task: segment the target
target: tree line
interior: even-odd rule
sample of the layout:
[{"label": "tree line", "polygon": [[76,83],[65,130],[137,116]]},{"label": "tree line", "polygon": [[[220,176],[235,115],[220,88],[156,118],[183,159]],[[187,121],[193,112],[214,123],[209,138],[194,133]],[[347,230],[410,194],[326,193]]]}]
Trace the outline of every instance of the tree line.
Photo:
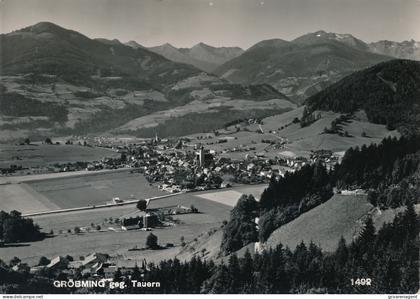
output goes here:
[{"label": "tree line", "polygon": [[22,217],[20,212],[14,210],[9,213],[4,211],[0,211],[0,239],[4,243],[11,243],[33,241],[41,239],[45,236],[40,231],[39,225],[34,224],[32,219]]}]

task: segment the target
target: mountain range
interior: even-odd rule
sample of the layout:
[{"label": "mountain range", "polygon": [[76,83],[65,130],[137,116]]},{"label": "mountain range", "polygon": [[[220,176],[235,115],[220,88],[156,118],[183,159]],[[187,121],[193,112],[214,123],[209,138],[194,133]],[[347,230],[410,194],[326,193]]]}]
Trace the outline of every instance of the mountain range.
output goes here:
[{"label": "mountain range", "polygon": [[[275,39],[261,41],[245,51],[236,47],[214,47],[201,43],[189,48],[175,48],[169,44],[148,48],[134,41],[123,43],[116,39],[111,40],[102,38],[91,39],[80,33],[48,22],[43,22],[0,36],[1,51],[0,62],[0,124],[2,139],[13,139],[31,135],[106,133],[117,134],[154,135],[154,129],[167,135],[178,135],[186,132],[211,131],[235,120],[249,117],[260,118],[290,110],[337,81],[359,70],[393,59],[392,55],[407,55],[415,50],[417,42],[377,42],[374,47],[348,34],[328,33],[324,31],[309,33],[290,41]],[[191,122],[201,122],[200,126],[191,126]],[[378,75],[386,82],[391,81],[385,76]],[[399,82],[397,86],[404,86],[405,82]]]},{"label": "mountain range", "polygon": [[375,42],[369,44],[369,50],[374,53],[377,53],[403,59],[420,60],[420,42],[412,40],[408,41],[399,42],[384,40]]},{"label": "mountain range", "polygon": [[208,72],[212,72],[215,68],[232,59],[240,55],[245,51],[238,47],[213,47],[203,43],[199,43],[190,48],[177,48],[168,43],[162,45],[148,48],[148,49],[165,57],[170,60],[178,62],[190,64],[201,70]]},{"label": "mountain range", "polygon": [[133,78],[142,84],[158,86],[162,84],[170,84],[191,75],[201,73],[195,68],[185,64],[179,64],[168,60],[161,56],[142,48],[134,49],[124,45],[116,40],[112,41],[101,39],[97,40],[91,39],[75,31],[68,30],[49,22],[43,22],[24,28],[8,34],[2,34],[0,38],[2,51],[1,62],[2,67],[0,71],[1,74],[42,73],[57,75],[68,80],[84,83],[92,82],[95,77]]},{"label": "mountain range", "polygon": [[[209,117],[215,119],[220,113],[241,118],[272,115],[295,106],[288,98],[270,86],[259,85],[241,86],[206,73],[190,64],[174,62],[141,46],[134,48],[121,43],[117,40],[91,39],[75,31],[69,30],[48,22],[43,22],[6,34],[0,35],[1,53],[0,116],[1,139],[16,139],[26,136],[101,133],[117,128],[134,119],[157,112],[184,106],[183,116],[187,117],[199,113],[211,112]],[[206,129],[214,129],[215,123],[208,121]],[[168,118],[160,118],[163,123]]]},{"label": "mountain range", "polygon": [[392,58],[387,56],[369,52],[368,45],[348,34],[343,35],[318,31],[301,36],[290,42],[278,39],[262,41],[246,51],[240,56],[227,62],[215,70],[215,74],[232,82],[247,84],[249,82],[270,84],[297,102],[302,103],[304,99],[314,94],[334,82],[353,72]]}]

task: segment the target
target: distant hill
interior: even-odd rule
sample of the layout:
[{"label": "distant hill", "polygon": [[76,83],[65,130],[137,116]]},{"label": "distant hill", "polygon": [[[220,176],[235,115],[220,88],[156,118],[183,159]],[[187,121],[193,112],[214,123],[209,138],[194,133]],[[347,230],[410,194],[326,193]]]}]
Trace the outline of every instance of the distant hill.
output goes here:
[{"label": "distant hill", "polygon": [[197,64],[201,64],[201,68],[205,64],[205,67],[209,67],[209,65],[202,61],[196,61],[190,57],[186,54],[181,52],[178,48],[175,47],[169,43],[165,43],[165,44],[159,46],[151,47],[148,48],[149,50],[162,56],[172,61],[174,61],[191,65]]},{"label": "distant hill", "polygon": [[155,47],[151,47],[148,49],[173,61],[190,64],[198,68],[207,72],[212,72],[217,67],[229,60],[233,59],[243,53],[242,49],[238,47],[213,47],[203,43],[199,43],[191,48],[177,48],[168,43]]},{"label": "distant hill", "polygon": [[398,127],[402,133],[419,132],[420,124],[420,62],[408,60],[394,60],[385,62],[355,73],[348,76],[308,99],[306,104],[313,110],[331,110],[336,112],[349,113],[364,109],[370,122],[380,124],[386,124],[391,129]]},{"label": "distant hill", "polygon": [[227,62],[215,70],[215,74],[230,81],[238,83],[268,83],[296,101],[301,102],[307,97],[316,93],[332,83],[357,70],[391,59],[390,57],[369,52],[368,44],[348,34],[327,33],[322,30],[302,36],[290,42],[278,39],[268,40],[260,42],[250,48],[238,57]]},{"label": "distant hill", "polygon": [[399,42],[384,40],[382,40],[377,42],[371,43],[368,45],[371,52],[385,55],[403,59],[420,60],[420,42],[414,40]]}]

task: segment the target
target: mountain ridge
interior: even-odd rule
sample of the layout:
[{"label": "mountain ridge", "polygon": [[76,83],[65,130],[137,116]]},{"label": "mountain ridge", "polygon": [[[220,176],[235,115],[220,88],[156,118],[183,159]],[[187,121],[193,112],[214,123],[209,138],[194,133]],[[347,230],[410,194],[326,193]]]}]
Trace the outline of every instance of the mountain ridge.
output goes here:
[{"label": "mountain ridge", "polygon": [[[331,38],[334,34],[318,31],[314,33],[309,33],[289,42],[279,39],[274,39],[262,41],[249,48],[241,55],[227,62],[215,70],[215,74],[232,82],[246,84],[250,82],[270,84],[283,93],[300,103],[305,99],[354,71],[359,70],[383,61],[393,59],[390,57],[376,54],[363,50],[368,46],[348,34],[345,38],[346,42],[342,42],[343,38]],[[350,41],[355,45],[349,45]]]},{"label": "mountain ridge", "polygon": [[397,58],[405,59],[420,60],[420,42],[411,39],[406,41],[398,42],[386,40],[382,40],[375,42],[371,43],[368,45],[371,52],[376,53],[387,55]]},{"label": "mountain ridge", "polygon": [[177,69],[177,74],[172,75],[166,74],[164,84],[170,84],[182,78],[201,72],[190,65],[175,63],[153,52],[143,48],[134,49],[118,42],[104,39],[95,40],[73,30],[69,30],[49,22],[42,22],[13,32],[0,35],[2,47],[2,65],[1,74],[33,72],[44,73],[63,76],[85,83],[91,81],[92,77],[100,73],[104,76],[110,76],[137,77],[137,80],[142,80],[149,84],[157,81],[160,86],[163,82],[161,76],[168,69]]}]

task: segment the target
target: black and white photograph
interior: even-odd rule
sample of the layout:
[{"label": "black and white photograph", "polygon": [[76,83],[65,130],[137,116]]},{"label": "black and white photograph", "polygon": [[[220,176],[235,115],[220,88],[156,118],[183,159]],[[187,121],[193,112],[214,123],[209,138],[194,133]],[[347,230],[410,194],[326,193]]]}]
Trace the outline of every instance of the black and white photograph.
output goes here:
[{"label": "black and white photograph", "polygon": [[324,294],[338,298],[364,294],[363,298],[417,298],[419,293],[420,163],[420,0],[0,0],[0,297],[5,298],[63,298],[70,294],[75,298],[108,296],[118,298],[133,294],[158,295],[191,294],[274,294],[311,298]]}]

